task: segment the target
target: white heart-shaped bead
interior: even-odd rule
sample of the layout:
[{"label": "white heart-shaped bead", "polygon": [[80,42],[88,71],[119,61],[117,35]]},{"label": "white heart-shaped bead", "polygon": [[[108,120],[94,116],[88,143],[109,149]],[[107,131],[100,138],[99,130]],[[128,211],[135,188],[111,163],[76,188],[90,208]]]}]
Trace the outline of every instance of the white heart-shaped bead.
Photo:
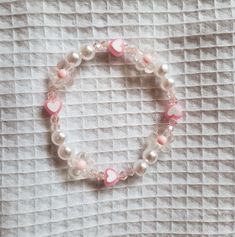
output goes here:
[{"label": "white heart-shaped bead", "polygon": [[167,111],[166,114],[167,118],[180,119],[182,116],[183,111],[182,113],[182,108],[179,104],[175,104],[171,106],[170,106]]},{"label": "white heart-shaped bead", "polygon": [[118,57],[122,56],[124,53],[124,41],[121,39],[114,39],[116,40],[112,40],[109,44],[109,48],[108,46],[109,51],[113,56]]},{"label": "white heart-shaped bead", "polygon": [[57,97],[56,99],[50,100],[51,99],[46,100],[45,104],[44,105],[45,110],[51,115],[54,115],[59,113],[62,107],[62,103]]},{"label": "white heart-shaped bead", "polygon": [[119,180],[119,176],[117,172],[115,170],[111,168],[107,168],[104,173],[104,184],[107,186],[112,186],[116,184]]},{"label": "white heart-shaped bead", "polygon": [[115,40],[114,40],[112,44],[113,49],[120,53],[123,51],[123,40],[119,39]]}]

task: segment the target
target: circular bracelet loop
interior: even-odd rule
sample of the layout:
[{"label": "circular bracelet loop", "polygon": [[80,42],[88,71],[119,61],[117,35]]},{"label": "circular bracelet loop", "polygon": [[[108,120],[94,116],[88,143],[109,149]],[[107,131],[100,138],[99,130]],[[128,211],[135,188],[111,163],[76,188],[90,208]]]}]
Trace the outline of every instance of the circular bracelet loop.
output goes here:
[{"label": "circular bracelet loop", "polygon": [[[133,45],[128,45],[123,39],[114,39],[114,40],[98,42],[93,44],[83,45],[79,52],[71,52],[58,62],[57,66],[49,71],[49,90],[47,94],[47,99],[44,104],[44,108],[51,117],[50,121],[51,125],[51,137],[52,143],[58,147],[57,153],[59,158],[66,161],[68,165],[68,174],[74,179],[94,179],[98,181],[103,181],[105,186],[112,186],[116,184],[120,181],[125,180],[130,176],[137,175],[141,176],[145,174],[149,165],[153,165],[157,160],[160,152],[165,151],[174,140],[173,131],[176,124],[183,114],[182,109],[176,97],[174,87],[174,80],[167,77],[168,66],[161,61],[160,57],[154,58],[153,55],[143,52]],[[62,108],[62,102],[59,94],[60,90],[67,86],[71,86],[73,83],[72,75],[74,71],[82,62],[82,60],[87,61],[94,58],[95,54],[100,52],[108,52],[115,57],[123,57],[127,60],[133,63],[138,71],[143,71],[148,74],[154,74],[160,81],[161,89],[166,92],[169,102],[164,115],[164,119],[166,122],[164,129],[160,128],[154,133],[150,135],[147,139],[144,151],[143,150],[142,158],[136,161],[131,168],[127,168],[119,172],[112,168],[107,168],[103,171],[98,171],[91,160],[87,153],[83,152],[76,154],[69,146],[65,145],[66,136],[60,129],[59,113]]]}]

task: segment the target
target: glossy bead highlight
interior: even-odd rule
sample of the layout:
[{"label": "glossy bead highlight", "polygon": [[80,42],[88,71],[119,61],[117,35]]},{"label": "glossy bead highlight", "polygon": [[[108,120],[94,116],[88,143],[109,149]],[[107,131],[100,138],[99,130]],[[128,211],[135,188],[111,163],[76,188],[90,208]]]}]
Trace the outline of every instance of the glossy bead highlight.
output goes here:
[{"label": "glossy bead highlight", "polygon": [[82,59],[85,59],[83,60],[88,61],[94,58],[95,54],[95,48],[91,45],[85,45],[81,47],[81,51]]},{"label": "glossy bead highlight", "polygon": [[59,146],[58,151],[58,156],[63,160],[68,160],[72,155],[72,149],[69,147],[63,144]]},{"label": "glossy bead highlight", "polygon": [[136,161],[134,165],[134,169],[135,173],[139,176],[143,176],[146,172],[148,167],[148,165],[145,161],[141,160],[137,160],[139,161]]},{"label": "glossy bead highlight", "polygon": [[158,155],[158,151],[155,149],[156,150],[152,149],[146,149],[143,153],[143,160],[147,162],[147,163],[151,165],[155,163],[157,161]]},{"label": "glossy bead highlight", "polygon": [[58,145],[60,145],[64,143],[66,137],[64,133],[60,131],[54,131],[51,136],[51,141],[52,139],[53,144]]},{"label": "glossy bead highlight", "polygon": [[171,79],[165,78],[164,78],[161,83],[161,88],[162,90],[167,91],[171,89],[174,85],[174,80],[170,78]]}]

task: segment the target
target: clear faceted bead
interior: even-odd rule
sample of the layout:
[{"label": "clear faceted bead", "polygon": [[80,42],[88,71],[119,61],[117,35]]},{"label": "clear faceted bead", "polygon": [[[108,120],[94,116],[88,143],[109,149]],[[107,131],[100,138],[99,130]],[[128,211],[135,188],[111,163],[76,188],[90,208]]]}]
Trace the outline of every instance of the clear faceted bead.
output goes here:
[{"label": "clear faceted bead", "polygon": [[137,50],[134,55],[134,59],[136,62],[143,61],[144,54],[142,53],[144,52],[142,52],[138,50]]},{"label": "clear faceted bead", "polygon": [[74,179],[79,180],[86,179],[87,177],[85,173],[86,172],[80,171],[82,170],[77,169],[74,167],[70,167],[68,170],[69,176]]},{"label": "clear faceted bead", "polygon": [[125,171],[121,171],[119,174],[119,179],[124,181],[125,180],[128,178],[128,173]]},{"label": "clear faceted bead", "polygon": [[153,73],[154,69],[154,65],[151,63],[149,63],[149,65],[148,63],[144,69],[145,72],[149,74],[152,73]]},{"label": "clear faceted bead", "polygon": [[145,68],[145,63],[144,62],[140,60],[141,61],[137,61],[135,65],[136,69],[139,71],[143,71]]}]

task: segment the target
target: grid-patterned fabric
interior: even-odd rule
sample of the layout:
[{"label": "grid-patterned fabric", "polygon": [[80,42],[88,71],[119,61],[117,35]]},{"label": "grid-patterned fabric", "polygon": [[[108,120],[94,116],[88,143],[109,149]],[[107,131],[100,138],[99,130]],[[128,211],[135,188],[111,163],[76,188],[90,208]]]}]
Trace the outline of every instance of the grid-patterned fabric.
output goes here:
[{"label": "grid-patterned fabric", "polygon": [[[1,237],[40,237],[53,236],[57,237],[132,236],[162,237],[171,236],[235,236],[235,149],[234,140],[235,130],[234,91],[235,47],[234,29],[235,0],[57,0],[50,1],[30,0],[16,1],[0,0],[0,48],[1,160],[0,166],[1,176],[1,231]],[[46,70],[54,65],[62,54],[73,49],[78,49],[81,43],[123,37],[146,51],[156,50],[170,62],[171,72],[176,81],[177,92],[185,107],[185,118],[175,131],[176,140],[171,151],[162,155],[157,164],[149,169],[148,174],[142,178],[132,178],[112,188],[100,188],[86,182],[67,182],[65,164],[57,159],[55,151],[50,145],[49,120],[42,109],[47,89]],[[123,61],[100,55],[93,61],[82,66],[73,86],[66,95],[66,102],[62,114],[62,127],[69,136],[68,143],[80,150],[89,151],[101,168],[112,166],[119,169],[140,157],[143,138],[153,130],[163,108],[164,101],[158,95],[159,91],[152,78],[137,72],[132,65],[123,64]]]}]

